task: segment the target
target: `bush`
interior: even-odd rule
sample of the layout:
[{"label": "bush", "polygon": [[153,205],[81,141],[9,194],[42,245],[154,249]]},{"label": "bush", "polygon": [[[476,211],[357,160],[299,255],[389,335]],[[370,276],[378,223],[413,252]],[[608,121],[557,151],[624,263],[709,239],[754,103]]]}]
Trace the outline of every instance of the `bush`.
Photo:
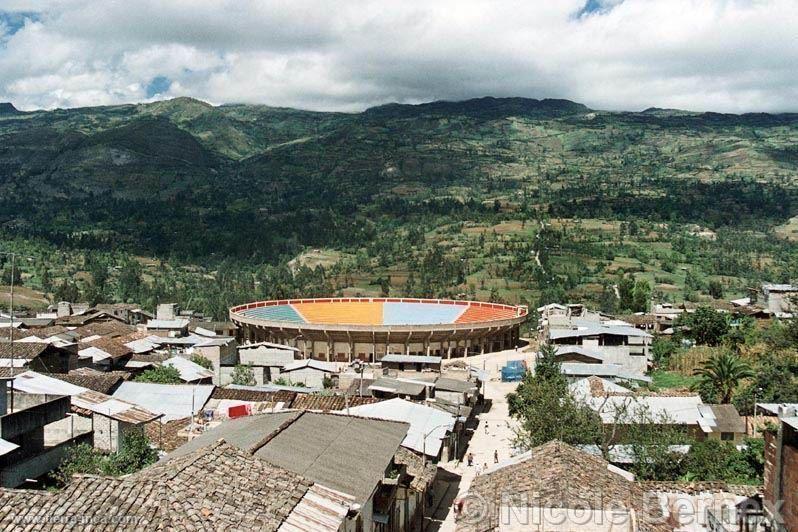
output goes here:
[{"label": "bush", "polygon": [[111,454],[105,454],[87,444],[80,444],[70,448],[60,466],[51,476],[59,485],[67,485],[74,474],[88,474],[110,476],[118,476],[134,473],[155,462],[158,457],[157,451],[150,446],[150,441],[142,431],[133,431],[124,436],[121,446],[118,452]]},{"label": "bush", "polygon": [[654,364],[658,367],[667,368],[671,358],[679,349],[679,344],[668,338],[658,337],[654,339],[651,349]]},{"label": "bush", "polygon": [[764,467],[764,445],[762,440],[752,440],[748,439],[744,450],[738,451],[734,443],[715,440],[707,440],[693,444],[685,459],[686,474],[688,478],[703,481],[724,481],[735,484],[761,484]]},{"label": "bush", "polygon": [[135,378],[135,381],[140,382],[144,382],[164,384],[179,384],[183,382],[177,369],[170,366],[159,366],[145,371]]},{"label": "bush", "polygon": [[193,354],[190,360],[196,364],[206,369],[213,370],[213,365],[211,361],[207,358],[199,354]]},{"label": "bush", "polygon": [[231,377],[232,379],[232,383],[237,385],[254,386],[256,383],[253,369],[250,364],[245,365],[241,364],[235,366]]}]

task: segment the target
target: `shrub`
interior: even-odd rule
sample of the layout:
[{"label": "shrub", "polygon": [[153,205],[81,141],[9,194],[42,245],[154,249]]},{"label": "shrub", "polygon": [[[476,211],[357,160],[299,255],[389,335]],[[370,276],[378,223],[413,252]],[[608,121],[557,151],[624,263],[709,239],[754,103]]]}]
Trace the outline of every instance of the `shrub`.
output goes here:
[{"label": "shrub", "polygon": [[170,366],[159,366],[145,371],[135,378],[135,381],[140,382],[144,382],[164,384],[179,384],[183,382],[177,369]]}]

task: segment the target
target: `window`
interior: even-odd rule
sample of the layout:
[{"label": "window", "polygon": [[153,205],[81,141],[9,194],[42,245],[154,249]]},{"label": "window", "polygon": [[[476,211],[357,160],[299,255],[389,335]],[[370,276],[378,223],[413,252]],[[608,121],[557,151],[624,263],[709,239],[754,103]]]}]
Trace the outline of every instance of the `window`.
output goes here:
[{"label": "window", "polygon": [[721,440],[724,441],[733,441],[734,439],[734,433],[728,432],[722,432],[721,435]]}]

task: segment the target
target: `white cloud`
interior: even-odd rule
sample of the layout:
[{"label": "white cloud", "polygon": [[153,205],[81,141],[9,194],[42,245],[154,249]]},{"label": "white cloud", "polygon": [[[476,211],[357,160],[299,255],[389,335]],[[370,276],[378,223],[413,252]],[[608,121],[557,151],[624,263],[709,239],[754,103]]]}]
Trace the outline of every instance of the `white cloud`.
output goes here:
[{"label": "white cloud", "polygon": [[147,84],[159,75],[173,82],[164,97],[187,94],[213,102],[250,102],[333,110],[357,110],[383,102],[465,98],[485,95],[570,98],[596,108],[633,110],[653,106],[722,111],[798,111],[798,41],[795,37],[798,3],[793,0],[593,0],[599,8],[577,17],[586,0],[529,1],[477,0],[334,1],[220,0],[140,0],[134,3],[101,0],[64,0],[45,3],[17,0],[7,4],[17,11],[37,11],[39,16],[0,41],[0,100],[10,100],[22,108],[88,105],[147,100]]}]

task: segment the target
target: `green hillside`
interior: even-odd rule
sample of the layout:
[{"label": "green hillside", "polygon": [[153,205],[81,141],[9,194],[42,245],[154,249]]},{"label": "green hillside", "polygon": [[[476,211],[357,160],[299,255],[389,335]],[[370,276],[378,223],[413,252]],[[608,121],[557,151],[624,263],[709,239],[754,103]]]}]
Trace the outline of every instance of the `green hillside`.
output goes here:
[{"label": "green hillside", "polygon": [[[176,297],[221,315],[226,304],[247,298],[310,293],[453,295],[535,303],[557,299],[585,299],[611,309],[613,288],[624,275],[647,280],[658,298],[698,300],[741,293],[754,282],[798,279],[796,243],[784,229],[798,213],[798,115],[728,115],[652,109],[637,113],[595,111],[573,101],[493,98],[411,105],[387,104],[358,114],[324,113],[250,105],[213,106],[186,97],[158,103],[23,113],[0,103],[0,248],[26,249],[51,270],[41,285],[42,266],[30,266],[29,283],[52,294],[72,283],[81,296],[104,299]],[[312,270],[291,259],[314,250],[336,258]],[[137,293],[120,288],[120,271],[137,263]],[[103,287],[94,286],[100,268],[108,274]]]}]

